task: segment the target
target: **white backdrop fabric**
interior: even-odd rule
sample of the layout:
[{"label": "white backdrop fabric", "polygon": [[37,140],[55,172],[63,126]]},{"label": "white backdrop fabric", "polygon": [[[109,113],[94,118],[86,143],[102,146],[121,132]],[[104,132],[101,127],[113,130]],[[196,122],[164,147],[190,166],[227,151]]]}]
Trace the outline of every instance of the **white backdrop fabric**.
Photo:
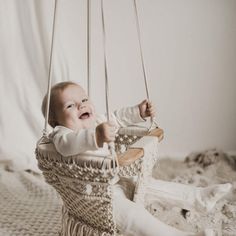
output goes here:
[{"label": "white backdrop fabric", "polygon": [[[34,155],[34,151],[37,141],[41,136],[44,124],[44,120],[40,109],[43,96],[46,93],[49,63],[49,59],[54,5],[54,1],[42,0],[38,1],[26,0],[0,0],[0,31],[1,35],[0,40],[0,93],[1,97],[0,104],[0,160],[4,160],[9,159],[13,161],[14,168],[21,169],[29,168],[37,170],[37,164]],[[70,78],[76,74],[80,67],[80,60],[86,60],[80,57],[79,48],[74,46],[79,43],[80,37],[76,36],[81,20],[81,16],[78,9],[82,8],[77,1],[61,1],[61,4],[68,2],[58,8],[57,17],[61,22],[57,27],[57,39],[55,43],[53,66],[53,83],[63,80],[67,80],[68,76],[67,72],[70,71]],[[72,57],[73,61],[68,63]],[[63,40],[63,44],[59,43]]]},{"label": "white backdrop fabric", "polygon": [[[182,157],[192,151],[215,147],[236,153],[236,127],[235,123],[236,109],[235,103],[236,69],[236,33],[235,29],[236,15],[236,0],[225,1],[217,0],[182,0],[176,1],[138,0],[138,4],[143,50],[146,65],[151,97],[157,107],[159,124],[165,131],[165,138],[160,147],[159,153],[163,156],[169,155]],[[47,85],[54,0],[0,0],[0,160],[10,159],[14,161],[14,166],[20,169],[30,168],[37,169],[37,165],[34,154],[36,142],[41,136],[44,124],[44,120],[40,110],[42,98],[46,92]],[[107,31],[107,38],[106,43],[108,55],[108,65],[110,80],[110,94],[111,110],[127,105],[134,105],[146,97],[143,81],[134,11],[132,1],[124,0],[106,0],[105,5],[105,19]],[[82,86],[86,86],[86,0],[59,0],[56,24],[54,57],[53,62],[53,83],[66,80],[78,81]],[[91,9],[92,21],[91,39],[91,63],[92,97],[99,113],[104,111],[104,71],[100,1],[93,0]]]}]

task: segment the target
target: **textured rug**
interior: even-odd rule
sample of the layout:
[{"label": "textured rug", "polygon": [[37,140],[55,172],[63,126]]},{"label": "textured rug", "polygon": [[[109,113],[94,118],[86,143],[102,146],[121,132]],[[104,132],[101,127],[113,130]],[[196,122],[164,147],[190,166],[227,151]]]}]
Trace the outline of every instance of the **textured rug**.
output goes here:
[{"label": "textured rug", "polygon": [[170,207],[159,202],[154,202],[146,206],[157,218],[166,223],[184,231],[200,231],[200,229],[209,228],[214,229],[218,236],[222,235],[225,236],[236,236],[236,157],[227,155],[221,151],[213,149],[201,152],[192,153],[186,157],[184,161],[177,161],[170,158],[161,159],[156,164],[153,171],[153,176],[158,179],[177,182],[196,186],[205,187],[214,184],[225,183],[229,182],[233,184],[233,189],[226,197],[218,201],[214,209],[209,214],[205,213],[205,214],[193,211],[188,211],[174,207]]},{"label": "textured rug", "polygon": [[[153,172],[153,176],[159,179],[183,183],[203,187],[218,183],[227,183],[229,182],[233,184],[233,189],[231,193],[223,199],[219,201],[213,211],[207,214],[170,207],[159,202],[147,203],[147,207],[154,216],[166,223],[185,231],[198,231],[204,228],[213,228],[219,235],[230,236],[236,236],[236,158],[228,156],[224,153],[217,150],[208,150],[208,151],[190,154],[184,161],[178,161],[166,158],[158,161],[155,166]],[[61,201],[58,195],[49,185],[45,183],[42,176],[23,171],[19,172],[6,171],[0,164],[0,236],[56,236],[60,230],[61,218]]]},{"label": "textured rug", "polygon": [[18,172],[11,172],[7,171],[3,168],[0,168],[0,236],[54,236],[59,234],[61,219],[60,220],[61,211],[61,201],[56,193],[49,185],[45,183],[42,176],[29,173],[24,171]]}]

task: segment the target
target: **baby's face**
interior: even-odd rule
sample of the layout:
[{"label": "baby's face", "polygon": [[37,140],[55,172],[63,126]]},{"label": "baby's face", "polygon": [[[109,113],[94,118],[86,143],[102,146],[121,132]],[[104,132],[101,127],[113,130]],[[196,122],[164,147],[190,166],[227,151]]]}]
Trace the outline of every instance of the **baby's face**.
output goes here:
[{"label": "baby's face", "polygon": [[59,90],[55,108],[56,112],[55,113],[56,119],[58,124],[64,126],[73,130],[76,131],[80,129],[93,127],[95,123],[95,113],[93,104],[92,104],[84,90],[78,85],[70,85],[62,91],[60,91]]}]

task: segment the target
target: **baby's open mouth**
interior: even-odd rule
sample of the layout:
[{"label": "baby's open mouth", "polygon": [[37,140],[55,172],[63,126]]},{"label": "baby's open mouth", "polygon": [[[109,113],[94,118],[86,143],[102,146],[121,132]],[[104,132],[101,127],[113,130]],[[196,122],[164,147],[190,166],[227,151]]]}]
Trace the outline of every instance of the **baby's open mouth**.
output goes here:
[{"label": "baby's open mouth", "polygon": [[90,117],[90,113],[88,112],[86,112],[82,114],[79,116],[79,119],[88,119]]}]

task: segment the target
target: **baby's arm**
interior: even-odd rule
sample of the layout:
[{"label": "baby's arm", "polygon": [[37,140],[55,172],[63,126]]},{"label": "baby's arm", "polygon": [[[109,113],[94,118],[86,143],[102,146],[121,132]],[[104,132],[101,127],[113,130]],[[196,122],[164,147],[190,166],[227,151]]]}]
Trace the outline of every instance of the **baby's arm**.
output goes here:
[{"label": "baby's arm", "polygon": [[103,143],[105,142],[109,143],[115,140],[115,133],[116,129],[115,125],[111,122],[103,122],[96,127],[96,129],[81,129],[78,131],[74,131],[65,127],[60,126],[56,127],[50,135],[50,139],[51,138],[55,146],[57,151],[64,156],[68,156],[75,155],[83,153],[87,151],[92,151],[96,150],[101,147],[103,147]]},{"label": "baby's arm", "polygon": [[147,101],[148,100],[145,100],[136,106],[130,107],[126,107],[116,111],[112,114],[113,118],[118,124],[118,126],[123,127],[129,126],[130,125],[141,122],[146,121],[145,118],[148,117],[154,117],[155,115],[155,109],[152,103]]},{"label": "baby's arm", "polygon": [[59,126],[53,129],[55,130],[50,134],[50,138],[51,138],[55,146],[57,151],[64,156],[69,156],[79,154],[89,150],[93,151],[98,149],[98,146],[96,140],[95,129],[82,129],[78,131],[77,132],[67,128],[65,127]]}]

